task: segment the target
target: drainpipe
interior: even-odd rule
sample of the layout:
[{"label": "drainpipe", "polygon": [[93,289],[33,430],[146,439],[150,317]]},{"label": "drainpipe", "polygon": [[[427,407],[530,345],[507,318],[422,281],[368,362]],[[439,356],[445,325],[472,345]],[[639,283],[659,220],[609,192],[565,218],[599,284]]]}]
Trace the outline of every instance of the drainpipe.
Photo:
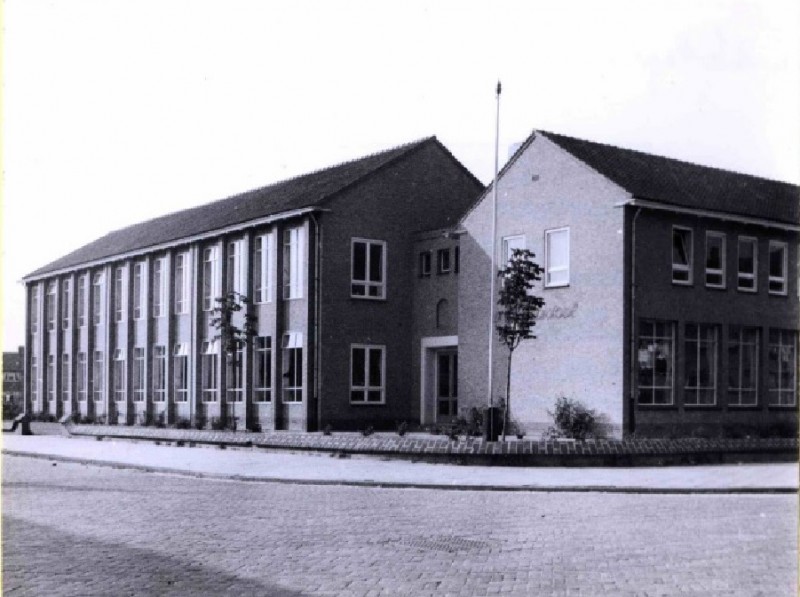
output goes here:
[{"label": "drainpipe", "polygon": [[[319,373],[320,369],[321,347],[320,337],[321,333],[321,280],[322,258],[322,238],[321,240],[322,229],[314,210],[310,214],[315,230],[315,263],[314,286],[314,323],[313,327],[314,349],[314,398],[316,403],[317,413],[317,424],[318,430],[322,428],[322,407],[320,398],[321,388],[321,382]],[[321,211],[331,211],[327,209]]]},{"label": "drainpipe", "polygon": [[635,358],[636,354],[635,345],[635,309],[636,287],[636,222],[643,209],[638,206],[636,212],[633,216],[631,230],[631,272],[630,295],[630,323],[629,327],[630,343],[630,369],[629,373],[630,395],[628,425],[630,434],[635,431],[635,366],[636,362]]}]

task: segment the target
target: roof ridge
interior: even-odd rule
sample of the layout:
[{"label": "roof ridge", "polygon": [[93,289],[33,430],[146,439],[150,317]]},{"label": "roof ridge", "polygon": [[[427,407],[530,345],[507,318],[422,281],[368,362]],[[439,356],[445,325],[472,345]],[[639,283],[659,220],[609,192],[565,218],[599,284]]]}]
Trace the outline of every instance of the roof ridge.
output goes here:
[{"label": "roof ridge", "polygon": [[776,183],[798,188],[798,185],[788,182],[735,170],[694,162],[688,160],[621,146],[610,143],[591,140],[552,132],[540,129],[535,129],[534,133],[538,133],[548,137],[558,137],[573,141],[595,145],[645,156],[657,158],[700,168],[717,171],[726,174],[732,174],[772,183]]}]

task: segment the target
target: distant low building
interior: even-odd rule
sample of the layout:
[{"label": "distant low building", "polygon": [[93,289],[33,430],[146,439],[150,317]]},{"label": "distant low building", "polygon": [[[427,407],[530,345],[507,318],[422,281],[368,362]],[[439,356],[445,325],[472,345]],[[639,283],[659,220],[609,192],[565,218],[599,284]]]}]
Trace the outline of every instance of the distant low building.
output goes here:
[{"label": "distant low building", "polygon": [[[19,347],[18,352],[4,352],[2,364],[2,393],[4,405],[13,405],[13,407],[21,410],[24,403],[24,347]],[[6,407],[6,411],[14,410]]]}]

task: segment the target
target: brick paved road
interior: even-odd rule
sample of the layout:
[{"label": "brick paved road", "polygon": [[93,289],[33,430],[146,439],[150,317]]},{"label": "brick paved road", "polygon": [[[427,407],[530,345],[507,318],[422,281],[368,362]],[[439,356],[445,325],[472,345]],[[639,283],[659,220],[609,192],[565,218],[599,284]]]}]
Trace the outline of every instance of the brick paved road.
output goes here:
[{"label": "brick paved road", "polygon": [[797,497],[788,495],[660,495],[507,493],[324,487],[212,481],[44,461],[19,457],[3,458],[3,590],[6,595],[279,595],[604,595],[794,595],[797,582]]}]

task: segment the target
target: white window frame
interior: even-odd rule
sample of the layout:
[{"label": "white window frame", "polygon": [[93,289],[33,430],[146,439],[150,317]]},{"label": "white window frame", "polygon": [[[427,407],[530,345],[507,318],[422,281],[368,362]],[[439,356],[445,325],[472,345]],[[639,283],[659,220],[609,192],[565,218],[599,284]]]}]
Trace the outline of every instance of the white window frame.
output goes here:
[{"label": "white window frame", "polygon": [[164,345],[154,345],[152,359],[152,395],[154,403],[163,403],[167,402],[167,347]]},{"label": "white window frame", "polygon": [[[737,291],[756,293],[758,290],[758,238],[747,236],[737,236]],[[750,243],[753,247],[753,273],[743,273],[740,269],[740,256],[742,243]],[[752,289],[742,285],[742,280],[752,280]]]},{"label": "white window frame", "polygon": [[114,385],[113,390],[115,402],[125,402],[127,394],[126,389],[126,368],[125,351],[121,349],[117,349],[114,351],[113,366],[113,377]]},{"label": "white window frame", "polygon": [[86,402],[88,399],[88,367],[87,352],[79,352],[77,356],[77,371],[76,388],[79,402]]},{"label": "white window frame", "polygon": [[[350,294],[351,298],[367,300],[385,300],[387,294],[388,246],[387,242],[382,240],[353,237],[351,240],[351,246],[350,259],[351,265]],[[381,281],[373,281],[369,279],[371,266],[370,268],[371,253],[370,248],[374,245],[382,247]],[[365,244],[365,279],[359,281],[355,277],[355,248],[357,244]],[[363,295],[353,293],[353,286],[363,287],[364,293]],[[368,291],[372,288],[378,288],[378,296],[370,296]]]},{"label": "white window frame", "polygon": [[215,246],[210,246],[203,249],[203,264],[202,271],[203,275],[202,288],[203,311],[210,311],[214,308],[216,299],[220,296],[219,255],[219,247]]},{"label": "white window frame", "polygon": [[52,354],[48,354],[46,359],[47,363],[47,377],[46,381],[47,391],[47,398],[48,402],[55,402],[56,398],[56,381],[55,377],[57,364],[56,361],[56,355]]},{"label": "white window frame", "polygon": [[[684,226],[672,226],[671,235],[670,253],[672,264],[672,284],[679,285],[689,286],[693,285],[694,253],[694,232],[693,228]],[[688,246],[688,264],[675,263],[673,252],[676,231],[688,232],[689,237]],[[684,273],[688,276],[686,280],[676,279],[676,273]]]},{"label": "white window frame", "polygon": [[71,384],[70,353],[63,353],[61,361],[61,394],[62,402],[67,403],[71,401]]},{"label": "white window frame", "polygon": [[152,318],[159,318],[165,317],[168,311],[168,307],[166,303],[167,291],[167,260],[165,256],[153,259],[152,303]]},{"label": "white window frame", "polygon": [[38,400],[38,395],[39,383],[40,379],[38,367],[38,361],[37,357],[32,355],[30,361],[30,374],[31,378],[30,383],[30,387],[31,399],[35,404]]},{"label": "white window frame", "polygon": [[[698,376],[698,383],[701,364],[700,356],[701,352],[701,346],[710,344],[713,349],[713,368],[711,372],[711,386],[689,385],[689,380],[684,378],[683,401],[685,407],[713,407],[717,405],[719,365],[719,327],[711,324],[687,323],[684,327],[684,339],[683,346],[685,359],[688,355],[690,342],[696,345],[695,353]],[[699,402],[699,393],[708,390],[712,391],[712,402]],[[694,337],[689,337],[687,330],[689,325],[694,325],[698,334]],[[692,392],[697,392],[698,400],[690,402],[686,399]],[[711,341],[707,340],[705,333],[710,329],[714,333]],[[686,376],[686,370],[683,375]]]},{"label": "white window frame", "polygon": [[[779,248],[782,252],[782,276],[773,276],[770,270],[768,273],[768,293],[773,295],[786,296],[788,292],[788,242],[771,240],[770,239],[768,253],[768,264],[771,268],[771,255],[773,248]],[[776,290],[771,289],[773,283],[780,284],[781,288]]]},{"label": "white window frame", "polygon": [[104,369],[105,363],[105,356],[103,351],[99,350],[95,350],[93,355],[92,372],[92,397],[95,402],[102,402],[104,397],[105,379],[105,373]]},{"label": "white window frame", "polygon": [[[769,330],[768,339],[767,371],[768,391],[768,406],[773,408],[778,407],[795,407],[797,403],[797,385],[798,353],[797,349],[798,335],[796,331],[792,330],[774,328]],[[793,357],[790,362],[793,368],[791,381],[788,387],[780,385],[782,369],[782,361],[779,357],[777,375],[778,387],[771,387],[770,359],[774,348],[780,353],[786,348],[790,348],[793,352]],[[777,344],[772,341],[772,333],[777,333],[778,337]],[[788,395],[790,400],[784,401],[783,395]]]},{"label": "white window frame", "polygon": [[189,400],[189,343],[179,343],[175,345],[173,353],[174,398],[174,402],[179,403],[187,403]]},{"label": "white window frame", "polygon": [[[386,405],[385,389],[386,383],[386,345],[359,344],[351,344],[350,357],[350,405]],[[370,353],[373,351],[379,351],[381,360],[381,382],[379,386],[374,386],[369,383],[369,367]],[[364,385],[355,385],[353,377],[354,371],[354,350],[364,350]],[[380,391],[380,401],[368,401],[369,392],[375,392]],[[363,397],[360,399],[353,399],[353,393],[360,392]]]},{"label": "white window frame", "polygon": [[54,281],[47,284],[46,290],[45,311],[45,315],[47,323],[47,331],[55,331],[57,315],[55,310],[56,306],[56,301],[57,291],[56,284]]},{"label": "white window frame", "polygon": [[143,319],[144,315],[142,296],[144,285],[145,262],[139,261],[134,264],[133,293],[133,316],[134,320],[139,320]]},{"label": "white window frame", "polygon": [[132,362],[133,373],[132,385],[133,389],[133,402],[138,403],[142,403],[146,402],[147,387],[145,371],[146,367],[146,349],[143,347],[133,347],[133,364]]},{"label": "white window frame", "polygon": [[38,332],[39,322],[39,285],[34,285],[31,290],[30,311],[31,332],[34,334]]},{"label": "white window frame", "polygon": [[234,362],[231,355],[226,351],[225,355],[226,363],[226,400],[228,403],[235,402],[243,402],[245,383],[245,375],[244,350],[242,346],[237,346],[235,359],[239,361],[238,374],[238,379],[233,366]]},{"label": "white window frame", "polygon": [[[565,287],[570,285],[571,251],[571,235],[569,226],[566,226],[558,228],[545,230],[544,249],[545,247],[545,257],[544,288],[550,288]],[[566,266],[560,266],[554,267],[550,262],[550,255],[551,251],[550,244],[550,238],[561,233],[566,233],[567,253],[567,261]],[[566,280],[561,282],[551,282],[551,272],[566,272]]]},{"label": "white window frame", "polygon": [[[640,383],[638,370],[641,366],[641,355],[637,361],[636,390],[636,406],[659,407],[671,406],[675,404],[676,368],[676,347],[677,343],[676,332],[677,324],[673,321],[649,319],[640,320],[637,341],[637,353],[641,354],[643,342],[651,341],[651,344],[656,344],[660,340],[669,340],[670,354],[670,376],[669,385],[644,385]],[[646,335],[642,333],[643,323],[651,323],[655,327],[661,324],[666,325],[670,336],[660,335],[655,330],[652,335]],[[654,398],[656,390],[669,390],[669,402],[657,403]],[[647,390],[651,397],[651,401],[642,401],[641,396],[642,390]],[[652,379],[655,383],[655,373]]]},{"label": "white window frame", "polygon": [[114,270],[114,316],[115,322],[121,322],[125,320],[124,285],[125,270],[124,266],[117,266]]},{"label": "white window frame", "polygon": [[272,231],[255,237],[254,242],[254,304],[261,304],[272,302],[273,288],[275,247],[274,249],[275,235]]},{"label": "white window frame", "polygon": [[[759,395],[761,342],[760,344],[761,328],[750,326],[730,326],[728,339],[729,351],[729,360],[728,407],[752,407],[758,405]],[[742,384],[745,347],[755,347],[754,370],[754,388],[745,388]],[[733,363],[730,357],[730,347],[737,347],[737,363]],[[745,341],[746,332],[755,332],[755,337],[753,341]],[[737,374],[736,384],[730,383],[730,376],[735,370]]]},{"label": "white window frame", "polygon": [[105,287],[104,289],[105,280],[104,272],[96,272],[93,277],[92,282],[92,298],[91,296],[93,311],[93,323],[96,327],[103,324],[104,295]]},{"label": "white window frame", "polygon": [[[283,335],[282,344],[283,378],[284,382],[282,386],[282,403],[302,403],[304,399],[303,344],[303,336],[302,332],[288,332]],[[290,385],[289,381],[290,358],[295,360],[294,366],[299,375],[300,385]]]},{"label": "white window frame", "polygon": [[502,258],[498,264],[501,269],[507,266],[511,259],[512,255],[514,249],[526,249],[527,247],[525,235],[510,235],[502,238],[501,244]]},{"label": "white window frame", "polygon": [[299,299],[303,298],[303,294],[305,259],[305,229],[302,225],[283,229],[283,252],[282,256],[283,262],[283,273],[282,277],[283,287],[283,299],[288,300]]},{"label": "white window frame", "polygon": [[82,328],[86,326],[87,303],[86,299],[87,289],[89,278],[88,274],[84,274],[78,278],[77,303],[78,327]]},{"label": "white window frame", "polygon": [[203,342],[202,348],[201,371],[201,382],[202,402],[209,403],[217,402],[219,398],[219,363],[220,353],[219,348],[220,344],[218,340]]},{"label": "white window frame", "polygon": [[189,282],[190,258],[189,252],[180,252],[175,255],[174,288],[174,314],[185,314],[189,312],[189,297],[190,293]]},{"label": "white window frame", "polygon": [[[253,392],[253,401],[257,403],[267,403],[272,401],[272,374],[273,370],[272,359],[272,340],[271,336],[259,336],[254,339]],[[260,370],[263,383],[260,386],[257,382],[259,375]]]},{"label": "white window frame", "polygon": [[70,306],[71,308],[70,299],[71,283],[69,279],[62,280],[62,300],[61,309],[62,329],[67,330],[70,328],[71,319],[70,314]]},{"label": "white window frame", "polygon": [[419,265],[418,263],[420,277],[427,277],[431,276],[432,270],[432,252],[429,250],[425,250],[419,252]]},{"label": "white window frame", "polygon": [[[450,274],[452,271],[452,257],[450,247],[443,248],[437,249],[437,274],[440,275]],[[446,257],[446,261],[447,259],[446,268],[444,261]]]},{"label": "white window frame", "polygon": [[[725,233],[714,231],[706,231],[705,260],[705,286],[709,288],[722,289],[726,289],[726,261],[727,257],[726,252],[727,237]],[[721,268],[710,268],[708,265],[709,251],[710,244],[708,240],[712,238],[721,240]],[[719,276],[721,281],[718,283],[709,282],[709,276]]]},{"label": "white window frame", "polygon": [[243,239],[236,239],[238,240],[229,241],[227,247],[227,271],[226,290],[228,293],[232,292],[244,295],[246,292],[246,274],[244,248],[245,244]]}]

